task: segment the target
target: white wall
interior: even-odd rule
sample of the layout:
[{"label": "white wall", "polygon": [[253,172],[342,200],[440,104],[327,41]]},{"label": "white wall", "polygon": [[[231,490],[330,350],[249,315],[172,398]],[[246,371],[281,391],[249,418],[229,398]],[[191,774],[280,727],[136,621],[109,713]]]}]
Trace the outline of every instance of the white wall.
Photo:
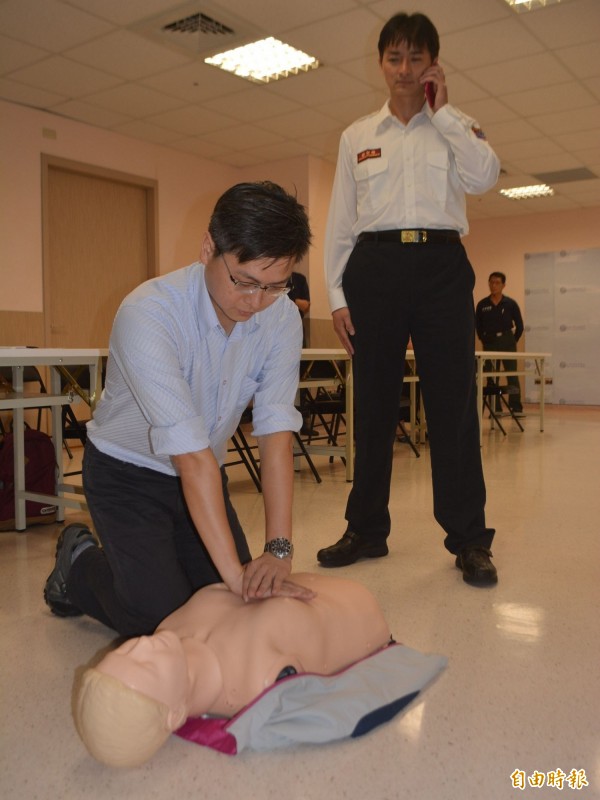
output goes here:
[{"label": "white wall", "polygon": [[[307,207],[314,235],[314,246],[300,269],[308,276],[311,293],[311,325],[329,331],[330,317],[323,276],[323,236],[334,171],[333,165],[312,157],[293,158],[256,168],[242,170],[222,166],[206,160],[42,112],[0,101],[0,172],[0,311],[42,312],[41,153],[45,153],[156,179],[159,184],[159,272],[164,273],[185,265],[197,258],[200,241],[216,199],[227,187],[241,180],[272,179],[296,194]],[[570,211],[473,221],[465,244],[477,275],[476,300],[488,293],[487,278],[490,271],[500,270],[508,274],[507,293],[524,306],[524,254],[529,253],[600,247],[600,208],[589,208]],[[45,130],[54,132],[57,138],[47,138]]]},{"label": "white wall", "polygon": [[[582,250],[600,247],[600,208],[582,208],[577,210],[473,221],[469,235],[463,241],[476,274],[477,280],[474,294],[476,301],[489,294],[488,275],[493,271],[502,271],[507,275],[506,294],[515,299],[523,311],[525,302],[525,277],[524,266],[526,254],[552,252],[563,250]],[[527,344],[522,340],[520,346]]]},{"label": "white wall", "polygon": [[207,226],[214,202],[225,189],[238,180],[239,171],[160,146],[154,145],[43,112],[0,101],[0,169],[2,177],[0,184],[0,310],[41,313],[43,302],[42,279],[41,157],[43,153],[158,180],[159,256],[159,272],[164,273],[185,265],[197,258],[201,236]]}]

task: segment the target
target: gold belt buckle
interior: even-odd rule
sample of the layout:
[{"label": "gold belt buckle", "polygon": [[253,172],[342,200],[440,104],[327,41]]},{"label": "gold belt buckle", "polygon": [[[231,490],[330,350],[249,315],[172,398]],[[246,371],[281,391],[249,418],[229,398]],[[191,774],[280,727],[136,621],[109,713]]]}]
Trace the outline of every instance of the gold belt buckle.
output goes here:
[{"label": "gold belt buckle", "polygon": [[427,231],[409,230],[401,230],[401,243],[419,243],[427,241]]}]

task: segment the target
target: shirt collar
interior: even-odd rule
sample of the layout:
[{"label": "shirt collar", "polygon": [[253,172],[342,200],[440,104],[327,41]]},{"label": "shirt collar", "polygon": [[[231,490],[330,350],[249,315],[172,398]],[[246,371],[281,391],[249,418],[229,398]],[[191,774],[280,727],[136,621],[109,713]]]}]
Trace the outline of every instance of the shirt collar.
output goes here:
[{"label": "shirt collar", "polygon": [[[389,101],[386,101],[380,111],[376,113],[375,118],[377,127],[393,124],[394,122],[403,125],[403,127],[409,127],[404,125],[391,113],[389,106]],[[433,116],[433,111],[427,102],[425,101],[421,110],[412,118],[408,124],[409,126],[414,121],[419,122],[423,117],[427,117],[430,120]]]}]

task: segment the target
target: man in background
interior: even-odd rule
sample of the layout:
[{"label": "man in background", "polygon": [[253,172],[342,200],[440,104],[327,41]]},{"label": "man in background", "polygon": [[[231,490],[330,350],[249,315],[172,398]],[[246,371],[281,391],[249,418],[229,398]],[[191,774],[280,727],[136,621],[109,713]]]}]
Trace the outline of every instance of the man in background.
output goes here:
[{"label": "man in background", "polygon": [[[302,341],[303,347],[307,347],[306,332],[304,325],[304,318],[310,308],[310,295],[308,282],[306,277],[301,272],[292,271],[292,287],[288,295],[289,299],[293,301],[297,307],[303,322],[303,337]],[[311,426],[311,415],[306,412],[303,416],[303,424],[300,433],[304,436],[314,436],[319,433]],[[308,362],[301,362],[301,378],[305,365]]]},{"label": "man in background", "polygon": [[[488,281],[491,295],[479,301],[476,307],[476,326],[477,334],[482,343],[484,351],[497,352],[516,352],[518,342],[524,331],[523,321],[520,309],[515,300],[503,294],[507,278],[504,273],[496,271],[490,274]],[[507,375],[506,379],[509,387],[513,387],[508,396],[509,405],[515,415],[524,416],[522,404],[519,378],[515,375]],[[504,372],[516,372],[518,362],[514,359],[497,359],[495,372],[501,362]],[[492,372],[492,361],[485,361],[484,370]]]},{"label": "man in background", "polygon": [[300,272],[292,271],[292,287],[287,297],[295,303],[299,310],[300,314],[303,319],[308,312],[310,307],[310,295],[308,283],[306,277]]}]

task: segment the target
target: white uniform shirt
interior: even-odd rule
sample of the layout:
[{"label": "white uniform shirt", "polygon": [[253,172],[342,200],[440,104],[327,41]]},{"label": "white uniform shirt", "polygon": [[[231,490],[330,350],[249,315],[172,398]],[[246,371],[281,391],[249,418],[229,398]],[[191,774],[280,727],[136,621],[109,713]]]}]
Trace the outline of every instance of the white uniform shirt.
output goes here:
[{"label": "white uniform shirt", "polygon": [[196,264],[144,283],[125,298],[117,314],[112,332],[105,388],[92,420],[87,426],[89,438],[99,450],[120,460],[171,475],[177,474],[169,456],[211,448],[220,464],[224,462],[228,442],[250,400],[254,397],[253,424],[255,436],[300,428],[303,420],[294,405],[299,375],[302,334],[301,319],[296,306],[285,295],[245,322],[238,322],[228,337],[220,324],[205,286],[204,265]]},{"label": "white uniform shirt", "polygon": [[485,139],[476,121],[447,104],[434,114],[427,104],[405,125],[391,113],[387,102],[380,111],[356,121],[342,134],[325,238],[325,268],[331,311],[347,305],[342,288],[342,276],[359,232],[404,229],[453,229],[463,235],[468,232],[465,193],[480,194],[491,188],[498,179],[500,165],[499,160]]}]

